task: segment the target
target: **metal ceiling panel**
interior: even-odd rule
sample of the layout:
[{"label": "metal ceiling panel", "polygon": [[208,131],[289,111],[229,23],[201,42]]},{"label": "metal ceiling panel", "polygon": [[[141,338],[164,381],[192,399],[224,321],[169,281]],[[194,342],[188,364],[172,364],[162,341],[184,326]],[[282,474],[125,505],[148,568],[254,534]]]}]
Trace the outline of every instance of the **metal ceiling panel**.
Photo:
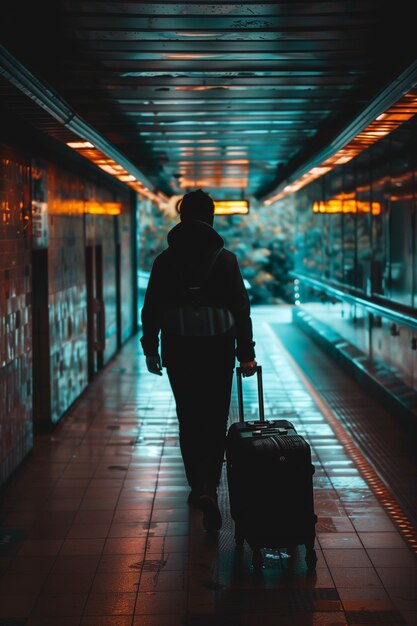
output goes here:
[{"label": "metal ceiling panel", "polygon": [[[417,57],[406,3],[401,0],[391,7],[376,0],[321,2],[146,2],[130,1],[120,2],[52,0],[35,4],[17,0],[3,11],[2,42],[32,71],[59,92],[74,110],[107,139],[165,193],[176,194],[201,183],[220,200],[234,188],[240,194],[262,196],[325,147],[355,119],[378,93]],[[401,34],[401,47],[394,43]]]}]

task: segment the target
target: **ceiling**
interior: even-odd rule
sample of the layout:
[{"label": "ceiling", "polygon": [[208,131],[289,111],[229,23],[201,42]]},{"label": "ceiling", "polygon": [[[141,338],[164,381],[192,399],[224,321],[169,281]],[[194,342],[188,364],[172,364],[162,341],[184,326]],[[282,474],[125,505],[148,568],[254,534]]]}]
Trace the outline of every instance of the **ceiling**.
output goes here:
[{"label": "ceiling", "polygon": [[[18,0],[2,8],[1,43],[29,70],[68,103],[70,109],[88,123],[164,193],[171,196],[200,186],[218,198],[255,196],[262,199],[301,166],[309,162],[359,117],[372,100],[378,99],[385,88],[417,58],[413,24],[406,4],[399,0],[395,5],[375,0],[320,2],[198,2],[76,1],[54,0],[28,3]],[[33,101],[25,103],[2,77],[0,90],[3,106],[29,119],[31,123],[64,142],[68,136],[34,107]]]}]

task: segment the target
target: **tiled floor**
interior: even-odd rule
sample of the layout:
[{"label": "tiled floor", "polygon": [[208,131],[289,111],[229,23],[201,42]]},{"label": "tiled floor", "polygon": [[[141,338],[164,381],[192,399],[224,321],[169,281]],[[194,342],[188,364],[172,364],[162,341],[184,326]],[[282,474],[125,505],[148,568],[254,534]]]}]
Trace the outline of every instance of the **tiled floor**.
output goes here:
[{"label": "tiled floor", "polygon": [[[283,551],[267,552],[262,573],[252,571],[249,550],[235,551],[224,472],[220,497],[225,524],[216,538],[202,531],[200,513],[186,505],[188,490],[180,458],[174,405],[166,374],[161,378],[148,374],[136,338],[130,341],[61,422],[53,435],[37,436],[33,453],[3,490],[0,524],[0,626],[268,626],[417,625],[417,558],[389,514],[390,509],[378,497],[379,482],[347,434],[318,401],[269,325],[270,320],[290,321],[288,308],[253,308],[257,358],[263,367],[266,417],[282,416],[290,419],[311,444],[316,472],[314,477],[316,510],[318,517],[316,546],[318,558],[316,573],[307,573],[301,548],[295,562]],[[256,378],[243,381],[248,417],[256,414]],[[236,403],[233,399],[230,421],[236,420]]]}]

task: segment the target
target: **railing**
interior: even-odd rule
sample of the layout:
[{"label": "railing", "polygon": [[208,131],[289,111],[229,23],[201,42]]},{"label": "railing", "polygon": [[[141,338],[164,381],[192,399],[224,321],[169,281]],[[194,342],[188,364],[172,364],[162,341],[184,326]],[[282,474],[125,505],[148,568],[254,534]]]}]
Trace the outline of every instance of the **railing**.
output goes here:
[{"label": "railing", "polygon": [[301,283],[309,285],[320,293],[325,293],[337,299],[366,308],[372,313],[391,320],[396,323],[407,326],[417,331],[417,310],[391,301],[377,296],[368,297],[361,292],[343,285],[337,284],[330,281],[326,282],[298,272],[291,272],[290,276]]}]

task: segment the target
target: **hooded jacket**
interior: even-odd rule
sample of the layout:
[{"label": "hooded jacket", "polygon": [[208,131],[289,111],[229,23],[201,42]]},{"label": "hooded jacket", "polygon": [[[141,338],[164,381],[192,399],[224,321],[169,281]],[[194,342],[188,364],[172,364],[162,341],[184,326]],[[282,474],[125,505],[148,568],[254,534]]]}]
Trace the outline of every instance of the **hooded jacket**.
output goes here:
[{"label": "hooded jacket", "polygon": [[[142,328],[141,343],[145,356],[155,356],[159,351],[159,334],[161,330],[161,349],[162,365],[167,366],[188,359],[200,360],[214,359],[217,363],[221,362],[230,367],[234,367],[236,357],[241,361],[249,361],[255,358],[252,324],[250,313],[250,302],[241,274],[236,255],[223,247],[225,241],[209,224],[196,220],[187,220],[178,224],[169,232],[167,237],[168,247],[156,257],[152,268],[141,314]],[[204,282],[200,304],[230,309],[234,319],[234,327],[224,334],[208,337],[183,337],[173,336],[163,329],[162,320],[166,310],[185,303],[189,293],[184,284],[199,285]],[[212,257],[218,248],[223,248],[217,258],[206,280],[205,276]]]}]

